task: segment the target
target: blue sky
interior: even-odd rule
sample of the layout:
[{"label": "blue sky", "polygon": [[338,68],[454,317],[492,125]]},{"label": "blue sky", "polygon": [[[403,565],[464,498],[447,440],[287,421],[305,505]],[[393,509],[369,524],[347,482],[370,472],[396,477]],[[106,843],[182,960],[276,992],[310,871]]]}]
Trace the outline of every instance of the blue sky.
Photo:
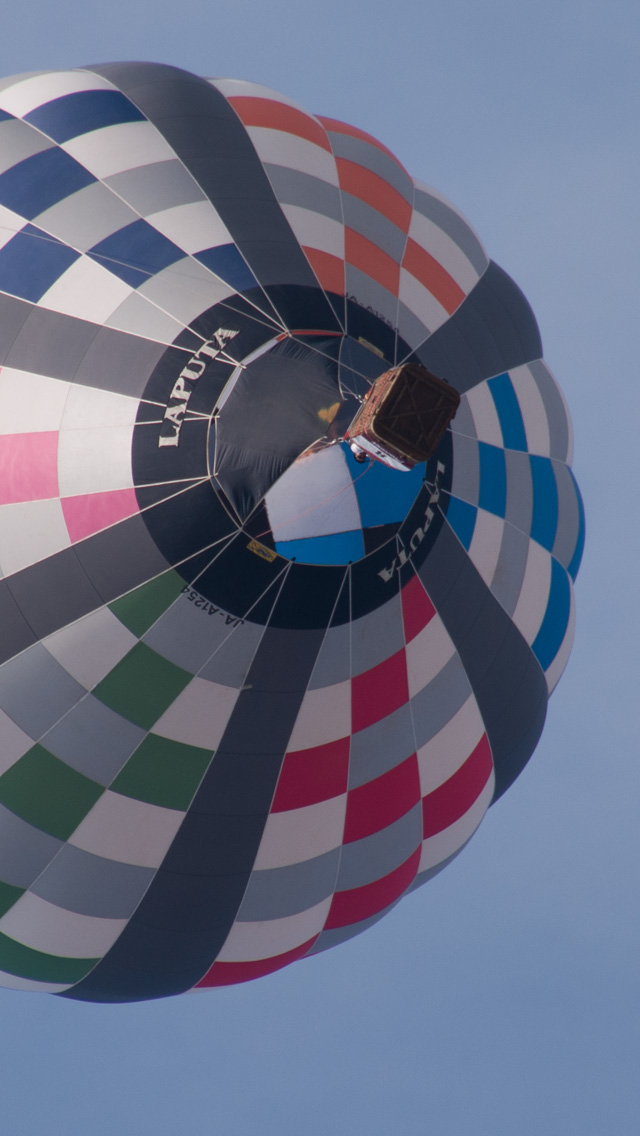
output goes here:
[{"label": "blue sky", "polygon": [[326,0],[313,6],[300,0],[179,0],[140,0],[101,7],[72,0],[26,0],[3,13],[0,75],[120,59],[147,59],[173,63],[201,74],[253,79],[282,91],[310,110],[354,123],[381,138],[413,173],[452,199],[476,227],[489,252],[521,285],[537,313],[548,363],[557,376],[571,406],[576,438],[575,469],[587,507],[587,548],[577,588],[578,625],[573,657],[552,701],[543,740],[525,773],[487,817],[468,848],[449,868],[361,938],[254,983],[140,1006],[104,1007],[0,990],[0,1116],[7,1136],[69,1136],[279,1133],[428,1136],[540,1136],[636,1136],[639,1111],[640,982],[639,855],[637,524],[638,292],[640,162],[638,157],[640,9],[635,0],[401,0]]}]

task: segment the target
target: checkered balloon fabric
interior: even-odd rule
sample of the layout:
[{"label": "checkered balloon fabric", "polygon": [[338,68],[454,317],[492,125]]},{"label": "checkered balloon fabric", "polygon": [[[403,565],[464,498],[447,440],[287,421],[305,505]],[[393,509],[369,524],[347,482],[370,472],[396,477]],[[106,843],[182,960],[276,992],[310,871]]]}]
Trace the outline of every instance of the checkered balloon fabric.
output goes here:
[{"label": "checkered balloon fabric", "polygon": [[[469,840],[490,804],[519,774],[539,739],[548,700],[569,656],[574,624],[573,584],[583,545],[583,508],[571,470],[571,428],[562,395],[543,359],[538,329],[527,301],[451,203],[410,176],[387,147],[356,127],[307,113],[286,97],[251,83],[200,78],[170,66],[128,63],[15,77],[0,86],[0,984],[87,1000],[125,1002],[253,979],[358,934],[447,864]],[[379,375],[405,362],[418,363],[457,389],[461,403],[434,456],[407,471],[356,458],[342,437]]]}]

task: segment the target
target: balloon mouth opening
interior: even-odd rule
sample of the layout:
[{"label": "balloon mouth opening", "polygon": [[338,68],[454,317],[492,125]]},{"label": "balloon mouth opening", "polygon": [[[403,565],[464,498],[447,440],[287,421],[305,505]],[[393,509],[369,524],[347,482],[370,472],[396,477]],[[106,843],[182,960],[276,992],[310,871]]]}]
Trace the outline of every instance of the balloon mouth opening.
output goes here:
[{"label": "balloon mouth opening", "polygon": [[[396,352],[409,350],[377,316],[349,301],[349,328],[293,324],[292,331],[263,324],[248,314],[218,306],[202,314],[192,329],[162,357],[148,385],[149,410],[140,410],[134,457],[136,492],[153,539],[173,557],[179,545],[182,560],[211,546],[223,531],[234,541],[256,542],[255,555],[313,565],[354,565],[388,543],[396,535],[415,502],[427,474],[423,450],[410,450],[407,426],[393,437],[385,436],[386,400],[376,398],[387,382]],[[403,413],[412,427],[417,407],[402,404],[394,410],[396,427]],[[146,424],[151,414],[157,423],[157,403],[166,407],[153,437]],[[358,436],[353,427],[376,406],[370,426]],[[407,364],[400,365],[401,382],[390,385],[395,397],[405,381]],[[187,513],[178,506],[187,492],[193,508]],[[167,500],[157,511],[147,505]]]},{"label": "balloon mouth opening", "polygon": [[208,464],[210,479],[222,490],[243,523],[285,471],[301,457],[342,441],[386,362],[379,351],[366,341],[358,341],[342,332],[320,329],[293,331],[275,336],[238,362],[219,395],[209,421]]},{"label": "balloon mouth opening", "polygon": [[384,362],[366,345],[368,374],[362,370],[362,343],[350,347],[348,338],[325,332],[294,332],[274,338],[237,365],[220,395],[210,419],[208,457],[210,479],[220,487],[243,523],[292,464],[335,443],[346,443],[358,465],[372,461],[404,474],[433,457],[461,401],[457,390],[418,363],[405,363],[377,374]]}]

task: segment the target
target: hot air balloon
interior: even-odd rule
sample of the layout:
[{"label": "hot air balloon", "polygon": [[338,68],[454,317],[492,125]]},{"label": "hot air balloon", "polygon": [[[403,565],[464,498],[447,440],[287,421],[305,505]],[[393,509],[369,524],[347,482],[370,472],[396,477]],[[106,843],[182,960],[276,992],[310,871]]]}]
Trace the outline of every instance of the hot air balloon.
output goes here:
[{"label": "hot air balloon", "polygon": [[583,509],[571,469],[571,428],[562,395],[544,361],[535,317],[519,288],[487,255],[470,225],[445,198],[411,177],[387,147],[359,128],[308,113],[284,96],[245,81],[203,79],[167,65],[125,63],[11,78],[0,85],[0,984],[87,1000],[128,1002],[252,979],[355,936],[446,865],[470,839],[488,807],[521,772],[542,731],[548,697],[568,660],[574,624],[573,589],[583,544]]}]

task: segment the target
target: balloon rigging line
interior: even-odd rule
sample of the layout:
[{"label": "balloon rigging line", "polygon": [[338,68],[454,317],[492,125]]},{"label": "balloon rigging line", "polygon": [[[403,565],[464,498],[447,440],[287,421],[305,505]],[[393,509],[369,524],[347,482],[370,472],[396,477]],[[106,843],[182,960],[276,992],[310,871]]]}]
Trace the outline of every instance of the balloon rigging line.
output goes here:
[{"label": "balloon rigging line", "polygon": [[[99,253],[93,253],[78,248],[67,241],[63,242],[56,238],[43,232],[25,232],[24,228],[18,228],[0,223],[1,230],[56,246],[66,247],[109,270],[110,265],[131,269],[146,276],[148,281],[154,279],[158,272],[145,268],[139,263]],[[243,296],[244,301],[264,318],[260,319],[251,312],[241,312],[228,302],[233,297],[227,297],[217,303],[264,326],[278,328],[282,331],[287,331],[286,326],[276,311],[277,320],[265,312],[252,301]],[[207,342],[206,338],[177,316],[156,301],[138,292],[136,288],[132,288],[133,293],[141,295],[153,307],[182,326],[183,330],[190,331],[203,342]],[[193,275],[169,265],[165,270],[187,284],[187,288],[194,296],[199,293],[195,287],[189,288],[187,283],[196,279]],[[189,254],[185,252],[184,257],[188,257],[226,287],[230,287],[226,281]],[[189,348],[175,344],[171,345],[188,354],[192,353]],[[51,286],[55,286],[57,279]]]},{"label": "balloon rigging line", "polygon": [[[91,253],[87,250],[78,249],[67,241],[61,242],[59,239],[47,234],[43,231],[35,233],[33,232],[25,232],[23,228],[18,228],[0,223],[0,228],[15,235],[21,235],[55,245],[63,244],[63,247],[71,248],[81,256],[85,256],[100,264],[108,270],[108,265],[112,264],[121,267],[128,268],[146,275],[149,280],[153,279],[158,273],[143,267],[140,263],[118,258],[105,254]],[[245,312],[241,312],[230,303],[231,297],[225,299],[217,302],[222,306],[229,308],[229,310],[249,318],[260,324],[267,326],[279,327],[292,338],[296,338],[288,329],[284,320],[280,315],[260,283],[256,280],[257,284],[269,302],[277,318],[276,319],[257,305],[254,301],[250,300],[243,295],[243,299],[245,303],[254,308],[264,318],[260,319],[251,313]],[[196,337],[201,339],[203,343],[207,342],[204,336],[191,327],[173,313],[154,300],[146,296],[142,296],[146,301],[169,318],[182,325],[183,329],[192,332]],[[182,249],[185,258],[193,259],[201,269],[203,266],[207,272],[209,272],[214,279],[218,280],[227,287],[230,285],[225,280],[199,261],[191,254]],[[177,269],[172,265],[166,266],[170,273],[186,282],[194,278],[184,271]],[[427,336],[417,348],[409,350],[402,360],[408,358],[426,342],[433,332],[428,332]],[[352,370],[371,385],[372,381],[369,377],[357,371],[353,368],[349,368]],[[169,346],[175,346],[179,350],[190,353],[190,349],[181,345],[176,344],[166,345]],[[362,397],[355,392],[345,388],[352,396],[362,401]],[[330,356],[326,356],[316,348],[310,347],[313,350],[334,362],[336,361]],[[395,326],[395,341],[397,346],[398,334],[398,330]],[[192,289],[194,296],[196,293],[196,288]],[[124,201],[117,193],[115,196]],[[347,330],[343,328],[343,336]],[[160,230],[154,230],[163,235]],[[245,261],[250,271],[250,265]],[[52,287],[58,282],[54,281]],[[324,289],[320,288],[326,296]],[[27,220],[27,224],[32,223]],[[136,292],[137,288],[132,290]],[[233,295],[239,295],[237,292]],[[122,330],[117,328],[113,330]]]},{"label": "balloon rigging line", "polygon": [[206,413],[190,409],[187,409],[185,416],[185,422],[190,420],[209,421],[216,417]]},{"label": "balloon rigging line", "polygon": [[[302,342],[288,328],[278,313],[274,310],[279,322],[243,295],[242,299],[256,310],[263,318],[248,312],[243,312],[233,306],[231,296],[217,302],[223,307],[266,327],[278,327],[296,342]],[[62,246],[72,249],[80,256],[84,256],[108,270],[110,265],[131,269],[147,276],[148,281],[154,279],[158,273],[143,267],[140,263],[103,254],[93,253],[75,247],[65,241]],[[0,223],[0,229],[11,233],[56,246],[60,246],[62,242],[58,239],[43,232],[33,233]],[[141,295],[144,300],[171,319],[182,325],[183,330],[191,332],[204,343],[207,342],[205,336],[196,331],[173,313],[154,300],[140,293],[134,288],[133,293]],[[187,283],[195,278],[188,273],[171,265],[166,267],[169,273]],[[312,344],[302,341],[303,345],[320,356],[340,366],[338,361]],[[175,347],[189,356],[193,353],[189,347],[173,343],[166,345]],[[354,374],[371,384],[373,380],[353,367],[350,367]],[[206,269],[213,278],[228,286],[225,279]],[[359,395],[345,386],[346,390],[355,397],[361,399]],[[195,261],[200,267],[204,267],[200,261]],[[193,287],[192,292],[196,294],[197,290]],[[234,365],[239,365],[234,359]],[[192,254],[185,253],[185,257]],[[54,287],[57,281],[50,286]]]},{"label": "balloon rigging line", "polygon": [[[139,399],[139,404],[158,408],[164,410],[165,408],[165,404],[159,401],[143,396],[143,397]],[[137,423],[137,425],[141,425],[145,423]],[[127,397],[134,397],[132,396],[124,396]]]},{"label": "balloon rigging line", "polygon": [[[262,326],[266,327],[270,330],[278,330],[283,333],[287,330],[286,325],[280,319],[276,320],[269,313],[265,312],[252,301],[248,300],[243,293],[234,292],[232,295],[223,300],[219,301],[217,305],[228,309],[236,314],[250,319]],[[234,307],[232,301],[234,296],[243,300],[264,318],[260,319],[252,313],[248,312],[244,312],[238,307]],[[219,279],[226,284],[222,277],[216,277],[214,273],[210,273],[217,279]]]},{"label": "balloon rigging line", "polygon": [[[103,610],[117,600],[131,594],[138,587],[142,586],[154,579],[158,579],[168,571],[178,568],[196,557],[201,555],[209,550],[215,549],[217,545],[230,544],[237,536],[237,531],[232,533],[227,533],[206,545],[201,549],[196,552],[192,552],[187,556],[172,563],[165,571],[152,576],[131,588],[126,589],[125,591],[85,613],[85,617],[97,611]],[[160,501],[153,502],[139,510],[130,516],[141,515],[154,507],[172,499],[189,490],[187,489],[197,487],[195,485],[180,490],[176,493],[164,498]],[[122,518],[103,528],[96,531],[103,532],[109,529],[114,529],[131,518],[131,516]],[[25,654],[33,644],[29,644],[18,652],[12,657],[18,657]],[[224,550],[220,547],[207,566],[208,568]],[[8,581],[18,572],[13,572],[4,578]],[[91,693],[91,690],[85,693]],[[67,712],[62,716],[65,717]],[[154,487],[153,484],[149,487]]]},{"label": "balloon rigging line", "polygon": [[[96,178],[97,182],[109,191],[110,195],[113,195],[117,200],[121,202],[130,210],[137,214],[139,220],[142,220],[145,224],[149,225],[147,218],[121,194],[116,191],[113,186],[108,185],[101,176]],[[24,233],[23,228],[19,229],[10,227],[5,225],[0,225],[0,228],[4,228],[16,234],[21,233],[25,236],[30,236],[35,237],[40,236],[44,239],[53,239],[53,243],[59,244],[60,243],[72,248],[81,254],[84,254],[84,250],[77,249],[66,241],[61,242],[55,238],[51,238],[41,230],[40,233]],[[48,133],[40,127],[35,126],[32,122],[30,125],[33,130],[44,138],[54,143],[57,141],[52,135]],[[179,160],[181,165],[187,174],[194,182],[204,194],[203,188],[199,183],[187,165],[180,158]],[[184,321],[175,316],[171,316],[176,322],[181,323],[184,329],[191,331],[205,342],[207,341],[198,333],[193,331],[193,329],[185,325]],[[199,267],[203,267],[214,276],[228,287],[229,286],[224,279],[211,271],[206,265],[202,265],[202,262],[197,262]],[[261,312],[266,318],[270,318],[256,305],[254,301],[246,299],[246,303],[250,306]],[[176,245],[184,255],[190,260],[195,259],[191,253],[187,253],[180,245]],[[158,310],[170,315],[163,307],[154,301],[150,301],[152,305],[158,308]],[[211,201],[207,197],[205,192],[205,199],[208,200],[217,218],[221,220],[217,210]],[[253,274],[251,267],[242,253],[241,254],[242,258],[249,271]],[[163,237],[166,235],[154,226],[150,226]],[[267,299],[265,291],[262,285],[257,281],[258,286]],[[150,277],[156,273],[148,273],[146,269],[137,269],[147,273]],[[12,209],[7,211],[15,214],[18,218],[20,215]],[[145,121],[151,125],[150,120],[145,117]],[[27,218],[25,218],[28,224],[33,223]],[[128,262],[124,261],[120,262],[126,266]],[[138,268],[136,265],[127,265],[130,267]],[[113,258],[113,264],[119,262]],[[284,320],[281,325],[284,327]],[[270,307],[274,306],[270,302]]]},{"label": "balloon rigging line", "polygon": [[[196,553],[172,565],[171,570],[186,565],[193,556],[200,556],[209,549],[215,549],[215,553],[207,563],[192,579],[188,587],[194,587],[197,582],[211,567],[233,541],[237,539],[238,531],[243,531],[245,535],[251,537],[244,529],[237,529],[234,533],[228,534]],[[228,641],[241,624],[257,606],[282,575],[288,572],[291,566],[291,561],[286,561],[276,576],[266,587],[239,619],[240,621],[233,624],[225,637],[206,660],[195,674],[200,674],[203,669]],[[180,596],[179,594],[151,626],[155,626],[164,616],[173,607],[179,602]],[[216,550],[216,544],[221,546]]]},{"label": "balloon rigging line", "polygon": [[[291,339],[302,344],[316,354],[340,367],[340,362],[314,345],[300,339],[288,329],[284,322],[276,311],[279,323],[251,301],[242,296],[246,303],[253,307],[263,317],[262,319],[250,312],[242,312],[233,306],[232,297],[228,297],[217,303],[237,315],[241,315],[263,326],[276,328],[278,327]],[[92,253],[75,247],[68,242],[64,242],[62,246],[72,249],[80,256],[84,256],[108,270],[110,265],[131,269],[147,276],[147,280],[153,280],[158,273],[150,270],[135,262],[103,254]],[[184,331],[189,331],[203,342],[207,342],[205,336],[191,327],[169,310],[154,300],[133,288],[132,292],[141,296],[145,301],[172,320],[181,324]],[[60,240],[43,232],[33,233],[4,224],[0,223],[0,229],[11,233],[60,247]],[[184,282],[194,279],[189,273],[169,265],[166,270]],[[167,347],[172,346],[189,356],[193,354],[192,348],[171,342]],[[349,370],[371,385],[373,381],[370,377],[350,366]],[[361,402],[363,397],[343,383],[343,390]],[[234,366],[243,365],[236,360],[229,356],[225,361]],[[207,269],[213,278],[228,286],[225,280]],[[197,290],[192,288],[193,295],[197,294]],[[123,329],[113,328],[117,332]],[[201,262],[195,261],[202,268]],[[50,286],[54,287],[57,281]],[[10,296],[14,293],[5,293]]]},{"label": "balloon rigging line", "polygon": [[[289,338],[306,347],[311,351],[316,354],[332,363],[337,367],[339,372],[343,367],[347,370],[346,365],[340,362],[340,356],[336,359],[321,349],[310,342],[298,338],[295,333],[289,332]],[[373,385],[374,380],[354,367],[349,365],[348,369],[360,378],[367,382],[369,386]],[[363,401],[362,396],[347,386],[340,377],[339,381],[341,388],[360,401]]]},{"label": "balloon rigging line", "polygon": [[[186,478],[171,478],[149,482],[141,482],[136,484],[135,489],[151,489],[175,485],[182,485],[187,488],[198,486],[209,480],[208,474]],[[141,512],[153,507],[162,502],[154,502],[142,507]],[[161,500],[168,500],[171,498],[164,498]],[[185,491],[182,488],[179,492]]]},{"label": "balloon rigging line", "polygon": [[[281,578],[287,575],[291,568],[291,561],[285,561],[275,577],[271,580],[260,594],[234,625],[231,626],[228,633],[195,674],[199,675],[202,671],[228,642],[244,621],[249,619],[250,615],[269,592],[273,588],[280,582],[275,598],[264,626],[268,626],[284,583]],[[242,685],[238,690],[249,690],[251,686]],[[253,655],[247,665],[247,672],[253,660]],[[201,573],[195,578],[196,582],[203,573]],[[211,562],[215,562],[216,557]],[[246,680],[246,671],[244,676]]]},{"label": "balloon rigging line", "polygon": [[[191,559],[195,556],[199,556],[210,549],[212,550],[219,544],[225,544],[225,548],[235,537],[235,534],[227,535],[228,536],[219,539],[195,553],[184,559],[171,564],[169,568],[165,571],[167,572],[174,571],[180,567],[185,565]],[[47,726],[46,733],[54,726],[63,721],[68,715],[72,713],[77,706],[88,698],[92,696],[92,692],[102,679],[99,679],[92,688],[85,690],[80,698],[70,707],[65,711],[57,721],[50,726]],[[108,602],[109,604],[105,603],[96,608],[91,612],[87,613],[87,615],[91,615],[98,611],[102,611],[108,608],[110,604],[130,594],[131,590],[128,590]],[[225,550],[224,548],[219,548],[205,567],[197,574],[196,579],[211,567],[211,566]],[[156,625],[179,600],[181,593],[172,601],[172,602],[158,617],[150,626],[147,630]],[[166,573],[162,572],[155,576],[150,577],[149,580],[144,581],[139,587],[151,582],[151,580],[158,580]],[[238,625],[236,625],[230,628],[229,635],[223,640],[223,644],[235,630]],[[109,788],[113,781],[118,775],[118,771],[112,780],[105,788]],[[37,738],[33,741],[37,741],[44,737],[44,733]],[[57,851],[56,855],[59,855],[60,850]],[[107,674],[112,673],[111,669]],[[111,528],[115,526],[107,526]],[[28,647],[23,650],[28,650]],[[64,849],[64,844],[61,848]],[[114,522],[117,524],[121,522]],[[205,666],[206,662],[202,665]],[[218,647],[216,651],[220,648]],[[19,653],[24,653],[24,651]],[[199,671],[195,673],[200,673]]]}]

